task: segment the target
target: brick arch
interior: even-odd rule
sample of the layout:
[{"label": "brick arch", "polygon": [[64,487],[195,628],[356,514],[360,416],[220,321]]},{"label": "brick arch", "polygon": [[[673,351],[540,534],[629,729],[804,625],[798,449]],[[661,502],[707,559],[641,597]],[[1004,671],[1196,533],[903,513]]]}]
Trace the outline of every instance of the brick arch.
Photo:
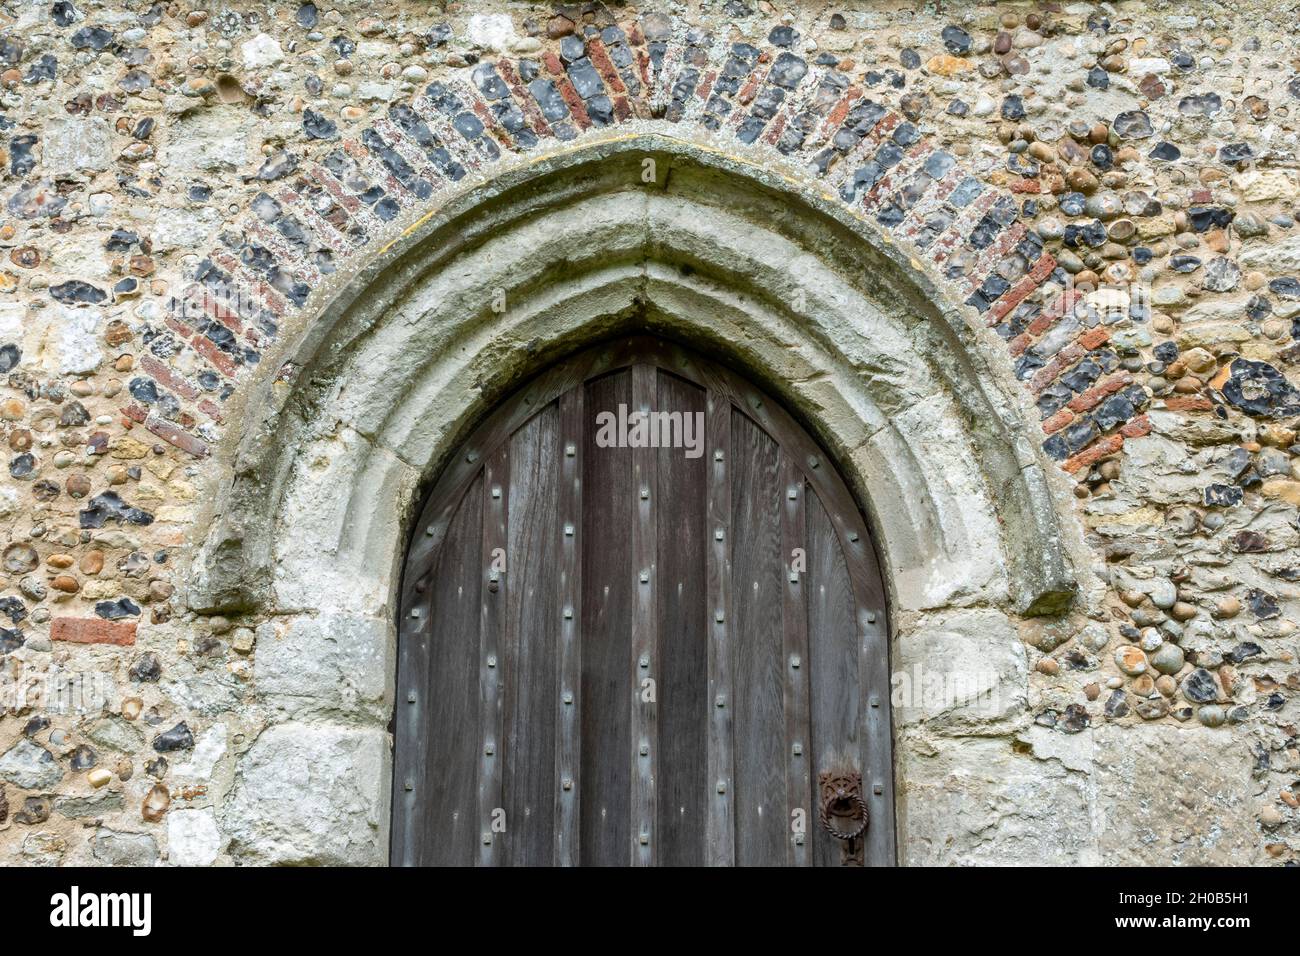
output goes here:
[{"label": "brick arch", "polygon": [[[419,488],[445,465],[449,453],[500,398],[559,358],[609,336],[642,330],[678,339],[732,366],[774,393],[834,455],[872,524],[899,624],[890,640],[906,658],[924,653],[928,635],[954,615],[977,616],[1007,663],[996,680],[1009,702],[1025,699],[1024,652],[1011,622],[1017,614],[1056,613],[1068,605],[1087,566],[1068,557],[1079,545],[1026,428],[1033,423],[991,340],[905,251],[830,197],[805,189],[766,166],[674,137],[646,133],[594,139],[506,169],[422,216],[330,290],[323,307],[284,331],[272,355],[231,404],[233,427],[214,455],[219,479],[189,573],[191,609],[254,612],[262,620],[252,687],[274,723],[238,766],[252,780],[285,748],[384,755],[392,707],[395,580]],[[247,786],[237,788],[221,810],[224,831],[264,863],[332,859],[340,852],[318,814],[280,801],[272,809]],[[386,807],[387,767],[365,765],[367,801]],[[379,809],[365,847],[347,853],[381,859],[385,821]]]},{"label": "brick arch", "polygon": [[205,258],[154,334],[168,345],[141,363],[141,378],[151,379],[165,402],[128,401],[124,415],[196,457],[206,457],[228,429],[229,400],[262,376],[286,337],[300,330],[355,275],[416,226],[474,185],[588,143],[650,133],[682,138],[766,168],[827,198],[890,244],[932,285],[937,298],[993,329],[1006,343],[1006,360],[1043,414],[1043,450],[1072,472],[1120,449],[1125,436],[1145,433],[1144,397],[1104,348],[1108,333],[1093,314],[1076,316],[1080,295],[1039,295],[1043,282],[1069,283],[1036,235],[1019,222],[1018,196],[986,182],[986,170],[953,156],[901,113],[876,102],[831,63],[811,62],[772,44],[729,43],[680,21],[653,14],[586,36],[579,56],[499,57],[435,80],[409,102],[399,102],[357,135],[341,137],[333,124],[307,110],[303,126],[321,142],[313,155],[267,163],[272,182],[251,201],[241,220]]},{"label": "brick arch", "polygon": [[[799,190],[769,170],[677,139],[648,134],[597,140],[507,170],[419,219],[347,277],[324,307],[282,342],[266,372],[232,404],[238,426],[221,451],[224,467],[194,574],[191,607],[241,609],[285,603],[268,592],[276,536],[289,537],[276,518],[301,477],[310,444],[342,425],[426,477],[453,438],[484,406],[550,358],[626,326],[631,314],[658,316],[689,341],[711,341],[715,351],[783,395],[827,445],[844,456],[876,456],[853,470],[863,501],[892,501],[895,581],[917,583],[920,606],[962,592],[960,567],[1005,568],[1019,611],[1052,612],[1067,603],[1076,586],[1062,547],[1058,513],[1033,446],[1025,441],[1025,417],[1011,386],[989,360],[988,345],[913,257],[829,198]],[[360,510],[374,507],[374,487],[394,480],[384,464],[371,482],[372,454],[336,477],[361,497]],[[350,526],[399,521],[405,493],[396,489],[381,518],[347,520]],[[995,541],[1000,557],[976,557],[980,537]],[[983,507],[1002,524],[976,533]],[[498,296],[514,304],[498,318],[491,304]],[[379,383],[388,388],[383,401],[371,400]],[[889,438],[890,450],[866,448]]]}]

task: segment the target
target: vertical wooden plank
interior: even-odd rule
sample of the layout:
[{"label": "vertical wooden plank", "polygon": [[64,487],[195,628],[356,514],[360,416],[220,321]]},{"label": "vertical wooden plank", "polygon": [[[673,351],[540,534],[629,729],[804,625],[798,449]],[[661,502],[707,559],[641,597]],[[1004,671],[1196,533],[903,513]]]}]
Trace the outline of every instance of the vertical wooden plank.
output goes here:
[{"label": "vertical wooden plank", "polygon": [[506,617],[501,657],[497,668],[503,688],[505,734],[501,756],[505,818],[503,863],[510,866],[552,865],[554,852],[557,653],[560,620],[558,567],[551,554],[559,529],[560,460],[558,404],[550,403],[509,438],[508,527]]},{"label": "vertical wooden plank", "polygon": [[[888,625],[883,593],[874,607],[859,603],[857,610],[859,641],[859,674],[861,693],[866,699],[860,726],[862,745],[865,751],[864,792],[870,813],[870,825],[865,836],[864,859],[865,866],[892,866],[896,864],[892,735],[889,695],[891,687],[889,670]],[[859,530],[856,541],[850,540],[848,548],[861,546],[869,552],[872,545]],[[867,554],[867,559],[879,581],[874,554]],[[865,599],[873,602],[874,595],[867,594]]]},{"label": "vertical wooden plank", "polygon": [[457,728],[475,726],[480,708],[478,684],[480,606],[481,490],[477,479],[454,516],[435,564],[404,621],[397,699],[397,739],[400,743],[395,762],[395,788],[400,801],[394,824],[395,861],[403,865],[473,865],[479,840],[475,789],[478,759],[476,735],[455,732]]},{"label": "vertical wooden plank", "polygon": [[785,566],[783,603],[785,744],[787,795],[787,825],[797,816],[799,828],[787,827],[787,862],[795,866],[811,866],[811,830],[818,826],[809,765],[810,760],[807,614],[805,588],[807,553],[804,512],[807,487],[801,471],[784,450],[781,454],[782,512],[782,555]]},{"label": "vertical wooden plank", "polygon": [[[814,690],[811,709],[812,740],[811,771],[815,780],[818,773],[847,768],[862,771],[864,787],[869,794],[870,783],[862,759],[859,730],[861,698],[867,692],[860,682],[858,625],[853,594],[838,535],[819,497],[812,494],[805,504],[809,568],[807,578],[810,681]],[[840,866],[841,843],[818,826],[813,841],[813,856],[818,866]],[[886,825],[892,828],[892,816]]]},{"label": "vertical wooden plank", "polygon": [[502,568],[508,545],[507,483],[509,475],[508,443],[504,443],[485,460],[482,491],[483,529],[480,566],[482,578],[479,679],[480,703],[478,814],[480,829],[479,865],[497,866],[503,861],[501,833],[493,830],[499,828],[503,814],[503,776],[500,752],[503,736],[503,692],[501,676],[501,653],[508,585],[508,567]]},{"label": "vertical wooden plank", "polygon": [[656,819],[655,863],[660,866],[702,866],[706,860],[706,811],[709,801],[707,730],[710,707],[708,695],[708,620],[706,555],[710,540],[706,529],[707,505],[706,470],[709,459],[705,429],[695,427],[705,416],[705,394],[701,388],[661,369],[658,380],[657,410],[681,416],[683,430],[689,421],[695,448],[675,447],[659,449],[656,499],[658,628],[658,757],[655,785]]},{"label": "vertical wooden plank", "polygon": [[735,839],[732,698],[733,620],[731,576],[732,533],[731,479],[730,468],[732,453],[731,425],[732,413],[730,399],[711,388],[706,397],[707,518],[708,540],[706,565],[708,622],[708,710],[707,743],[708,751],[706,861],[710,866],[730,866],[735,864]]},{"label": "vertical wooden plank", "polygon": [[631,403],[631,373],[619,372],[592,381],[587,387],[584,421],[582,583],[582,651],[580,791],[580,858],[583,865],[622,866],[629,864],[631,764],[629,755],[632,679],[628,669],[631,653],[632,600],[635,577],[628,525],[634,514],[631,462],[627,449],[597,446],[596,415]]},{"label": "vertical wooden plank", "polygon": [[[659,662],[657,652],[657,617],[656,518],[658,449],[641,444],[631,448],[634,499],[631,534],[635,576],[630,661],[632,684],[630,732],[632,769],[631,834],[631,858],[633,865],[646,866],[654,864],[656,852],[655,839],[655,780],[658,757],[657,704]],[[657,368],[640,362],[632,367],[632,411],[648,417],[655,410]]]},{"label": "vertical wooden plank", "polygon": [[581,811],[579,777],[581,754],[581,657],[582,649],[581,560],[584,531],[582,519],[582,488],[584,389],[580,383],[559,399],[561,453],[559,503],[560,533],[555,536],[555,559],[558,567],[561,614],[558,663],[559,695],[557,702],[555,779],[556,807],[554,862],[562,866],[576,866],[579,862],[579,815]]},{"label": "vertical wooden plank", "polygon": [[736,857],[737,865],[781,866],[786,862],[787,842],[784,680],[783,583],[779,449],[774,441],[737,408],[732,417],[733,460],[732,489],[733,535],[733,579],[736,624],[734,648],[734,698]]}]

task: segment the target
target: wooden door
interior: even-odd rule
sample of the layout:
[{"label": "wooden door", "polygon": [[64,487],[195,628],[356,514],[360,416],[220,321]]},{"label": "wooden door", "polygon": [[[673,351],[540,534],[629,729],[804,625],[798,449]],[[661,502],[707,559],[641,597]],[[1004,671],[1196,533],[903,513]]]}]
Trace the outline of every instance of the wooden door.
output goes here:
[{"label": "wooden door", "polygon": [[884,865],[895,859],[886,617],[882,581],[864,521],[833,463],[784,410],[740,377],[669,342],[637,337],[590,350],[547,371],[495,411],[457,453],[435,485],[413,531],[401,591],[392,858],[402,865]]}]

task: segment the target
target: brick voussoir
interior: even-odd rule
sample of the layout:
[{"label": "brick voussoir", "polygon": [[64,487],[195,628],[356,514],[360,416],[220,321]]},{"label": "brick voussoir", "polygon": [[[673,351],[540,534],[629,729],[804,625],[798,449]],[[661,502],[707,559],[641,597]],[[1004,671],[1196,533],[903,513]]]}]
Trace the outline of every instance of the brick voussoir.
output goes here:
[{"label": "brick voussoir", "polygon": [[1042,428],[1045,434],[1051,435],[1069,425],[1076,417],[1074,413],[1067,407],[1060,410],[1042,421]]},{"label": "brick voussoir", "polygon": [[[289,188],[279,193],[285,209],[340,259],[353,255],[389,226],[320,161],[340,146],[356,164],[356,172],[406,210],[437,201],[448,176],[388,116],[378,116],[371,127],[373,136],[434,188],[435,199],[420,199],[411,188],[426,189],[415,181],[403,186],[377,155],[353,137],[322,145],[318,156],[307,157],[300,174],[336,204],[327,220],[307,198]],[[683,125],[699,122],[729,47],[686,46],[678,33],[666,46],[661,68],[655,71],[637,23],[623,27],[641,85],[635,94],[629,88],[633,74],[621,74],[600,36],[586,37],[587,56],[614,104],[614,124],[663,112],[684,69],[698,70],[695,84],[670,114]],[[914,253],[941,267],[968,242],[972,229],[1010,190],[990,184],[987,170],[968,158],[959,160],[936,181],[930,179],[889,231],[898,242],[913,245],[921,235],[930,241]],[[407,102],[456,162],[471,171],[497,162],[490,149],[494,140],[504,155],[522,148],[500,123],[478,90],[455,78],[446,85],[483,124],[484,133],[469,140],[421,89]],[[869,214],[889,203],[942,144],[927,135],[906,149],[902,160],[854,198],[857,215]],[[822,181],[839,192],[905,120],[886,105],[877,121],[847,153],[832,156]],[[978,291],[1027,230],[1018,220],[1002,230],[964,269],[964,275],[940,283],[954,290]],[[518,58],[498,57],[493,66],[539,143],[555,143],[557,133],[521,78]],[[804,162],[825,148],[855,106],[871,92],[853,83],[830,105],[815,108],[821,117],[796,154]],[[773,149],[794,118],[809,110],[825,70],[812,66],[786,95],[758,139]],[[300,282],[318,286],[323,278],[312,262],[260,220],[248,218],[244,231]],[[989,305],[988,323],[996,326],[1033,295],[1058,265],[1045,249],[1026,273]],[[772,80],[771,68],[781,50],[767,46],[729,101],[735,105],[718,129],[738,131],[759,91]],[[279,320],[299,308],[220,248],[211,258]],[[563,63],[552,49],[536,55],[570,115],[563,123],[588,131],[594,124]],[[1033,374],[1025,388],[1037,395],[1084,354],[1107,340],[1108,331],[1086,331]],[[228,379],[237,377],[243,358],[223,352],[213,341],[169,316],[167,322],[196,354]],[[1026,329],[1007,344],[1009,357],[1019,357],[1079,299],[1072,290],[1045,307]],[[972,178],[983,184],[978,196],[956,211],[951,222],[933,240],[925,229],[963,183]],[[141,370],[180,396],[194,400],[196,386],[185,377],[167,373],[167,363],[155,360]],[[206,444],[191,435],[158,425],[191,454],[207,454]],[[1073,408],[1091,408],[1117,377],[1073,400]],[[207,313],[239,335],[241,329],[219,311]],[[1064,409],[1043,424],[1049,432],[1066,419]],[[260,346],[267,337],[248,328],[242,333]],[[203,413],[219,421],[220,407],[210,402]],[[700,63],[702,51],[712,59]]]},{"label": "brick voussoir", "polygon": [[1132,375],[1125,371],[1115,374],[1077,396],[1068,403],[1068,407],[1077,413],[1083,413],[1097,406],[1102,400],[1133,383]]},{"label": "brick voussoir", "polygon": [[1064,348],[1045,365],[1037,371],[1031,380],[1030,388],[1035,395],[1040,394],[1063,372],[1086,354],[1086,349],[1078,343],[1072,343]]},{"label": "brick voussoir", "polygon": [[1066,472],[1074,473],[1120,451],[1125,441],[1124,435],[1117,433],[1100,438],[1091,445],[1063,462],[1062,467]]},{"label": "brick voussoir", "polygon": [[593,37],[587,41],[586,48],[588,57],[612,95],[627,95],[629,91],[617,71],[609,56],[603,41],[598,37]]},{"label": "brick voussoir", "polygon": [[554,78],[555,85],[569,110],[570,114],[581,130],[591,129],[592,124],[584,103],[573,86],[558,56],[554,53],[549,51],[543,55],[543,63]]}]

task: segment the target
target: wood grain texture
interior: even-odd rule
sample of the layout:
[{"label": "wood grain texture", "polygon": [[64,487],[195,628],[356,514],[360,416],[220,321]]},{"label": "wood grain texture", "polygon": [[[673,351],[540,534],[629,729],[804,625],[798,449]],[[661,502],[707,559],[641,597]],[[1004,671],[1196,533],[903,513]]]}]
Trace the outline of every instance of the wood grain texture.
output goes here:
[{"label": "wood grain texture", "polygon": [[582,707],[581,695],[582,615],[582,543],[586,539],[582,517],[582,464],[585,459],[583,442],[585,389],[576,386],[559,398],[561,456],[559,502],[560,531],[554,543],[554,558],[557,568],[561,616],[558,658],[559,695],[556,704],[556,811],[554,863],[564,866],[576,866],[579,861],[579,816],[581,809],[578,784],[582,745],[580,716]]},{"label": "wood grain texture", "polygon": [[706,862],[711,866],[730,866],[735,864],[735,781],[733,736],[734,610],[732,602],[732,550],[731,463],[733,459],[731,432],[732,414],[730,400],[709,388],[706,399],[706,465],[708,548],[706,555],[706,578],[709,638],[708,651],[708,692],[709,718],[707,733],[708,767],[706,842]]},{"label": "wood grain texture", "polygon": [[553,860],[555,809],[555,739],[558,635],[561,618],[559,568],[551,553],[559,535],[560,473],[559,408],[552,402],[510,437],[509,450],[507,579],[505,631],[499,668],[503,684],[505,706],[502,757],[506,822],[503,863],[513,866],[550,864]]},{"label": "wood grain texture", "polygon": [[[859,731],[861,697],[855,604],[838,537],[820,500],[814,496],[807,501],[805,511],[808,546],[808,626],[811,684],[815,688],[811,703],[812,775],[844,767],[863,771]],[[818,827],[814,839],[814,855],[818,866],[840,866],[840,843]]]},{"label": "wood grain texture", "polygon": [[427,637],[406,642],[411,649],[422,648],[424,653],[407,658],[413,672],[399,678],[398,709],[416,724],[411,746],[398,752],[409,756],[398,769],[397,782],[405,801],[400,826],[413,838],[404,862],[410,865],[472,865],[477,855],[479,836],[476,790],[478,758],[477,734],[460,732],[460,728],[477,728],[480,705],[478,686],[482,517],[481,487],[474,483],[460,504],[430,583],[427,605],[419,609],[431,623]]},{"label": "wood grain texture", "polygon": [[[709,720],[707,607],[706,598],[706,454],[690,459],[685,448],[660,448],[656,491],[658,662],[658,761],[656,769],[657,865],[698,866],[705,862],[707,801],[709,797],[706,734]],[[704,416],[705,394],[699,386],[661,370],[658,375],[656,406],[660,411]]]},{"label": "wood grain texture", "polygon": [[479,682],[480,696],[479,733],[478,810],[480,833],[479,865],[498,866],[503,862],[504,835],[499,829],[504,808],[504,784],[501,754],[504,734],[504,691],[501,665],[510,569],[502,566],[508,545],[507,485],[509,477],[508,445],[501,445],[484,463],[482,483],[482,546],[480,562],[481,588],[480,653]]},{"label": "wood grain texture", "polygon": [[804,513],[808,487],[797,464],[782,450],[780,458],[783,576],[784,698],[787,820],[797,813],[801,830],[787,832],[788,863],[797,866],[811,866],[813,830],[818,826],[810,768],[810,727],[808,662],[808,623],[806,594],[807,574],[807,548]]},{"label": "wood grain texture", "polygon": [[[401,864],[839,865],[839,844],[817,825],[816,774],[821,769],[861,769],[873,820],[865,844],[868,865],[895,862],[888,642],[883,580],[862,515],[831,460],[779,405],[735,373],[669,342],[636,337],[607,343],[550,368],[491,414],[449,458],[414,527],[400,595],[392,860]],[[705,415],[704,456],[692,460],[679,448],[597,448],[595,414],[620,406]],[[792,552],[805,547],[807,571],[793,574]],[[795,810],[806,812],[803,842],[790,824]],[[654,680],[654,702],[641,699],[644,679]],[[505,555],[504,574],[491,571],[496,554]]]},{"label": "wood grain texture", "polygon": [[779,446],[748,417],[735,410],[732,416],[732,580],[735,617],[733,715],[737,865],[777,866],[786,864],[787,815],[784,744],[785,734],[784,683],[782,669],[784,642]]},{"label": "wood grain texture", "polygon": [[[657,484],[659,449],[645,445],[622,450],[632,462],[632,490],[630,522],[634,571],[631,655],[628,664],[634,687],[630,700],[631,821],[631,859],[634,866],[649,866],[655,863],[658,840],[655,830],[656,812],[656,769],[658,762],[658,653]],[[629,408],[649,422],[655,409],[657,368],[647,363],[639,363],[632,366],[632,402]]]},{"label": "wood grain texture", "polygon": [[621,371],[588,383],[585,400],[587,432],[584,442],[583,490],[582,695],[582,721],[580,858],[583,865],[628,865],[631,855],[631,698],[637,683],[631,669],[631,639],[635,574],[629,525],[634,515],[631,461],[625,450],[596,447],[595,414],[632,402],[630,371]]}]

